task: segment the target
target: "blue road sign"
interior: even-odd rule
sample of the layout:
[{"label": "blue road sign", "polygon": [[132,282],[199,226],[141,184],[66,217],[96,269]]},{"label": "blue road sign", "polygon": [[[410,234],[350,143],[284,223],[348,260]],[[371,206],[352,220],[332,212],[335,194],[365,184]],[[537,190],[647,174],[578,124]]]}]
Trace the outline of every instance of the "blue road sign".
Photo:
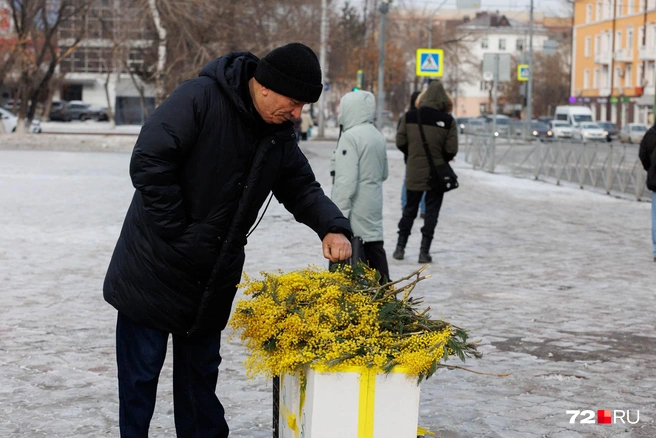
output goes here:
[{"label": "blue road sign", "polygon": [[429,76],[438,77],[443,75],[443,50],[439,49],[417,49],[416,56],[416,76]]}]

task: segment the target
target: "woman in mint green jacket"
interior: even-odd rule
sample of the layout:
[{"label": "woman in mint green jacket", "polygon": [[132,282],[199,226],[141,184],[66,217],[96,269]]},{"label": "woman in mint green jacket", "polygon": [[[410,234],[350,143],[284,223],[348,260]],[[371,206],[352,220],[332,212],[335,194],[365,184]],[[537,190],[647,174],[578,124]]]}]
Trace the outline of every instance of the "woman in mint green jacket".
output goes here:
[{"label": "woman in mint green jacket", "polygon": [[383,278],[389,279],[389,272],[383,239],[383,192],[382,185],[388,176],[388,164],[386,150],[386,140],[380,131],[374,127],[375,99],[372,93],[365,91],[356,91],[345,94],[340,101],[338,121],[341,129],[341,135],[334,156],[334,182],[331,198],[351,224],[353,235],[358,237],[363,241],[366,260],[370,267],[377,269]]}]

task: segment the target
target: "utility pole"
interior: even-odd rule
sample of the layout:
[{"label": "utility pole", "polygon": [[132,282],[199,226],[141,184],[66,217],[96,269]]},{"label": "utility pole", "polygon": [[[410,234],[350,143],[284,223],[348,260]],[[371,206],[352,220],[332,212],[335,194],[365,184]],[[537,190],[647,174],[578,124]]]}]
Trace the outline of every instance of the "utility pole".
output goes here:
[{"label": "utility pole", "polygon": [[379,10],[381,13],[381,19],[379,41],[380,39],[379,56],[378,79],[378,105],[377,110],[376,125],[379,130],[383,128],[382,112],[383,112],[385,96],[384,87],[384,69],[385,47],[385,34],[387,14],[389,10],[389,2],[392,0],[382,0],[379,6]]},{"label": "utility pole", "polygon": [[432,39],[433,25],[433,21],[434,17],[439,10],[443,7],[447,0],[443,0],[441,4],[432,12],[429,19],[428,28],[428,49],[432,48]]},{"label": "utility pole", "polygon": [[[326,50],[327,42],[327,0],[322,0],[321,7],[320,40],[320,63],[322,71],[323,81],[324,83],[326,80],[328,71]],[[319,108],[318,127],[318,136],[322,139],[325,135],[325,90],[321,94],[318,104]]]},{"label": "utility pole", "polygon": [[[533,55],[533,36],[534,14],[534,0],[531,0],[530,5],[529,35],[529,75],[527,87],[527,101],[525,127],[525,135],[529,136],[532,130],[531,128],[533,113],[532,115],[533,95],[533,78],[534,74]],[[526,138],[532,138],[531,136]]]},{"label": "utility pole", "polygon": [[498,96],[499,68],[500,58],[499,53],[495,54],[493,86],[493,117],[491,142],[490,165],[490,172],[494,174],[495,168],[496,143],[497,127],[497,118]]}]

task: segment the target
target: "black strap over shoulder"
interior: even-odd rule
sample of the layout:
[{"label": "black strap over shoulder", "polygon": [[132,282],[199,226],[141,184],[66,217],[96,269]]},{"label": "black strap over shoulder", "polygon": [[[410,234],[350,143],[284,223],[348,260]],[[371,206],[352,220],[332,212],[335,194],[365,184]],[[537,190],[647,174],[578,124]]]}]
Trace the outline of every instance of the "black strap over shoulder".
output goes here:
[{"label": "black strap over shoulder", "polygon": [[434,178],[437,177],[437,173],[433,159],[431,154],[429,148],[422,125],[421,118],[421,112],[420,108],[416,109],[418,126],[424,149],[429,163],[430,169],[431,174]]}]

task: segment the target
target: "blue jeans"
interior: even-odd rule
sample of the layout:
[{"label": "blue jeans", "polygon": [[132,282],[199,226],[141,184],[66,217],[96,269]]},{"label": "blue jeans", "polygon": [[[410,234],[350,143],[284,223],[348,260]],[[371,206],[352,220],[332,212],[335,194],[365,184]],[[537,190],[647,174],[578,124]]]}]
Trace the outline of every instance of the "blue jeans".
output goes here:
[{"label": "blue jeans", "polygon": [[[402,210],[404,210],[407,203],[407,191],[404,183],[403,182],[401,194],[401,198]],[[425,214],[426,212],[426,195],[424,191],[424,194],[421,199],[420,205],[419,207],[421,214]]]},{"label": "blue jeans", "polygon": [[652,235],[653,251],[653,255],[656,259],[656,192],[652,192],[652,201],[651,205],[652,217]]},{"label": "blue jeans", "polygon": [[[174,416],[177,438],[190,437],[227,438],[229,431],[224,414],[224,409],[215,393],[218,376],[218,369],[221,359],[219,352],[220,346],[220,333],[190,338],[180,335],[173,335],[173,380]],[[147,438],[150,421],[154,412],[159,375],[165,359],[169,333],[141,325],[118,313],[116,334],[119,393],[119,415],[120,437],[125,438]]]}]

